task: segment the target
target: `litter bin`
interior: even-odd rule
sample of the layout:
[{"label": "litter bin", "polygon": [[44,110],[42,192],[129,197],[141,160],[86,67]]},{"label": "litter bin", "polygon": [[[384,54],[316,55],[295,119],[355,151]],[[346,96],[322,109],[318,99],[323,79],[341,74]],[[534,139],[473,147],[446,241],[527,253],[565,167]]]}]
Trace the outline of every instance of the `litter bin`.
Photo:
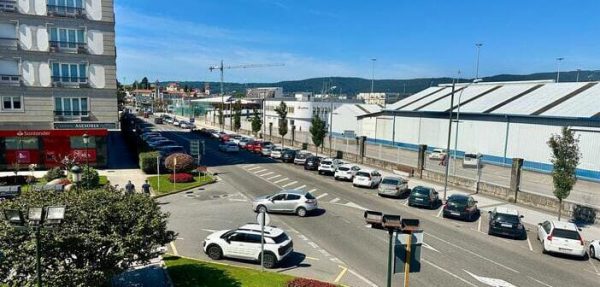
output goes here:
[{"label": "litter bin", "polygon": [[302,150],[307,150],[308,146],[308,144],[306,143],[302,143]]}]

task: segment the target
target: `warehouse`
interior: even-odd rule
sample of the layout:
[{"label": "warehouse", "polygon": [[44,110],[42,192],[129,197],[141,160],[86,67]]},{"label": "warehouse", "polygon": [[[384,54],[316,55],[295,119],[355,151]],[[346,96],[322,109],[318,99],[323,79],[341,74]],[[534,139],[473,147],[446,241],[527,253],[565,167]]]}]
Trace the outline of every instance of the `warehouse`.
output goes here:
[{"label": "warehouse", "polygon": [[598,82],[558,83],[551,81],[529,81],[525,82],[495,82],[456,84],[454,91],[454,101],[451,105],[452,85],[448,84],[431,87],[388,106],[384,111],[358,116],[358,135],[368,136],[368,141],[383,144],[415,149],[422,143],[430,148],[446,148],[448,136],[449,111],[452,111],[453,123],[451,133],[451,153],[455,150],[459,157],[466,153],[482,153],[484,162],[495,164],[511,164],[513,158],[523,158],[525,169],[547,172],[551,171],[551,152],[547,145],[550,135],[559,133],[562,126],[567,126],[577,131],[579,137],[582,156],[577,173],[579,177],[600,181],[600,86]]}]

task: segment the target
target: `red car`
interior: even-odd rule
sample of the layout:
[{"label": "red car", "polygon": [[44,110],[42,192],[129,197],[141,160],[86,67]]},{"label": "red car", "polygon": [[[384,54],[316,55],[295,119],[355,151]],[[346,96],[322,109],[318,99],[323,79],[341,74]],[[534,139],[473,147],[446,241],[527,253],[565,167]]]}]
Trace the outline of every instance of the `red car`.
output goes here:
[{"label": "red car", "polygon": [[258,153],[262,153],[262,150],[265,146],[270,147],[273,145],[271,142],[258,142],[253,148],[253,152]]},{"label": "red car", "polygon": [[244,148],[249,151],[254,151],[256,145],[260,144],[260,142],[256,141],[251,141],[247,143]]}]

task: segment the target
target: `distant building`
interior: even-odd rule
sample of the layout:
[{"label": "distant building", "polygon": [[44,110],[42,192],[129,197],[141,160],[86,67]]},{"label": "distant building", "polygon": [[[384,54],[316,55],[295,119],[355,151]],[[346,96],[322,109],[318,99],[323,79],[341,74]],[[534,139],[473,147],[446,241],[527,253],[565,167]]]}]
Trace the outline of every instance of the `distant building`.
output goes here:
[{"label": "distant building", "polygon": [[179,91],[179,87],[178,83],[171,83],[166,87],[166,91],[169,92],[177,92]]},{"label": "distant building", "polygon": [[249,99],[260,99],[279,98],[283,97],[283,88],[281,87],[261,87],[259,88],[253,88],[247,89],[246,93],[246,97]]},{"label": "distant building", "polygon": [[387,96],[389,96],[385,93],[360,93],[357,95],[357,99],[362,100],[363,100],[365,104],[368,104],[385,105]]}]

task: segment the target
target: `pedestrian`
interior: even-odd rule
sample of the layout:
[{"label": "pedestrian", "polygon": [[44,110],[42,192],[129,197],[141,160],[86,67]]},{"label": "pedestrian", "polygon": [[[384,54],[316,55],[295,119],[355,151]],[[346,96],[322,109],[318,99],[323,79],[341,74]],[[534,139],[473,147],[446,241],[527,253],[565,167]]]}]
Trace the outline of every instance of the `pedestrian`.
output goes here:
[{"label": "pedestrian", "polygon": [[149,180],[145,180],[145,182],[142,186],[142,190],[144,194],[144,195],[148,195],[149,197],[150,193],[150,189],[151,187],[148,181]]},{"label": "pedestrian", "polygon": [[132,183],[130,179],[127,184],[125,186],[125,190],[127,194],[133,194],[135,191],[135,187],[133,183]]},{"label": "pedestrian", "polygon": [[446,165],[447,156],[448,155],[444,154],[443,153],[442,158],[439,164],[439,165],[444,166]]}]

